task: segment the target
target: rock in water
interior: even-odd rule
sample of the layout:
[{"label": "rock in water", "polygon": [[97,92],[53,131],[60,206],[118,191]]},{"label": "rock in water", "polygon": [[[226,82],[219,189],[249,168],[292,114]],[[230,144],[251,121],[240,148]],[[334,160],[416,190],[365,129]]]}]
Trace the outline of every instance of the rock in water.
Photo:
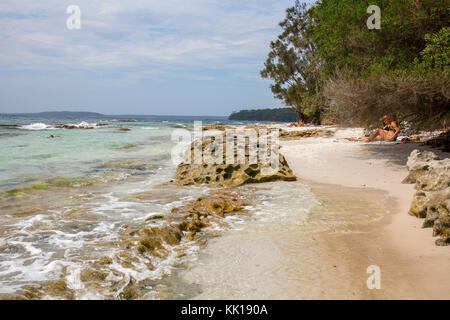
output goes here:
[{"label": "rock in water", "polygon": [[[205,184],[212,187],[229,187],[242,185],[248,183],[256,183],[274,181],[295,181],[296,177],[293,173],[283,155],[279,154],[278,162],[279,160],[278,168],[272,169],[270,163],[258,161],[255,163],[250,163],[249,158],[249,142],[239,148],[234,148],[233,157],[234,161],[230,165],[226,158],[226,138],[222,135],[222,142],[216,143],[215,138],[202,138],[201,149],[203,156],[203,160],[201,164],[194,164],[194,146],[195,142],[191,144],[191,148],[187,154],[187,159],[191,159],[190,163],[182,163],[178,166],[173,183],[180,185],[198,185]],[[245,155],[245,161],[239,164],[237,160],[239,151]],[[222,143],[222,155],[217,154],[217,159],[215,153],[220,147],[219,143]],[[207,149],[212,151],[209,157],[204,154]],[[223,160],[221,161],[205,161],[205,159],[212,159]]]},{"label": "rock in water", "polygon": [[450,159],[448,158],[441,160],[433,152],[414,150],[408,159],[407,165],[409,170],[409,174],[402,183],[415,183],[417,191],[414,196],[409,213],[420,218],[425,218],[423,225],[424,228],[433,228],[433,236],[441,236],[436,242],[437,245],[450,245]]}]

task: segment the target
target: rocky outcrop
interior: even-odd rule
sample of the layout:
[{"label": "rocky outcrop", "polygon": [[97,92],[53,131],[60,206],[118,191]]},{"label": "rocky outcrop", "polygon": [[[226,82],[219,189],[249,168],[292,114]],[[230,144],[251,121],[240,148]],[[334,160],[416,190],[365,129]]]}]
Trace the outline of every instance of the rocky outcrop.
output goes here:
[{"label": "rocky outcrop", "polygon": [[292,130],[288,131],[284,130],[281,130],[280,135],[280,139],[290,139],[307,138],[312,137],[327,136],[331,136],[335,133],[334,132],[330,130],[318,129],[313,129],[309,130]]},{"label": "rocky outcrop", "polygon": [[120,119],[116,120],[110,120],[110,122],[138,122],[137,120],[127,119]]},{"label": "rocky outcrop", "polygon": [[[255,183],[275,181],[295,181],[296,179],[283,155],[280,154],[280,165],[278,171],[271,172],[268,165],[256,164],[206,164],[202,165],[182,164],[179,165],[176,173],[174,182],[179,185],[198,185],[205,184],[214,187],[226,187],[237,186],[249,183]],[[264,172],[264,169],[268,169],[268,173]]]},{"label": "rocky outcrop", "polygon": [[232,127],[224,125],[225,124],[219,123],[215,123],[211,124],[202,126],[202,130],[204,131],[213,130],[225,131],[227,129],[231,129]]},{"label": "rocky outcrop", "polygon": [[96,128],[92,125],[86,124],[74,125],[76,124],[63,124],[59,125],[55,125],[55,128],[62,129],[92,129]]},{"label": "rocky outcrop", "polygon": [[204,161],[209,158],[205,156],[205,149],[214,149],[211,153],[211,158],[216,157],[214,152],[219,146],[212,137],[204,138],[201,145],[203,157],[202,164],[194,164],[194,143],[191,144],[191,148],[187,153],[187,159],[191,159],[190,163],[187,161],[179,164],[174,178],[171,182],[180,185],[199,185],[204,184],[213,187],[229,187],[242,185],[248,183],[256,183],[274,181],[295,181],[296,178],[283,155],[279,154],[279,161],[278,168],[272,169],[270,163],[263,162],[258,160],[256,163],[250,163],[249,158],[249,142],[244,146],[240,146],[241,150],[245,155],[245,160],[240,163],[237,161],[239,147],[234,149],[234,161],[230,165],[226,158],[226,140],[224,135],[222,139],[223,148],[222,161],[215,161]]},{"label": "rocky outcrop", "polygon": [[[158,283],[153,279],[135,279],[127,274],[143,272],[143,264],[146,270],[155,270],[157,262],[169,258],[181,257],[187,254],[186,242],[194,242],[203,247],[208,239],[220,234],[222,227],[226,228],[228,224],[224,217],[235,215],[251,215],[245,207],[251,204],[246,202],[243,195],[237,190],[221,190],[212,192],[187,203],[181,206],[175,207],[169,212],[150,216],[144,221],[135,225],[122,225],[122,237],[103,244],[117,249],[112,256],[100,256],[96,259],[87,262],[77,276],[78,280],[82,283],[83,290],[97,292],[107,299],[142,299]],[[33,284],[23,287],[18,294],[10,295],[0,295],[0,299],[38,299],[49,298],[74,299],[78,298],[76,290],[68,286],[67,279],[73,276],[72,269],[65,267],[61,278],[52,282]]]},{"label": "rocky outcrop", "polygon": [[433,236],[437,236],[441,237],[435,241],[437,245],[450,245],[450,159],[448,158],[441,160],[433,152],[414,150],[408,159],[407,166],[409,170],[409,175],[404,179],[403,183],[415,183],[417,192],[415,194],[409,212],[410,214],[420,218],[424,218],[423,228],[433,228]]},{"label": "rocky outcrop", "polygon": [[439,157],[432,152],[426,151],[419,152],[421,151],[417,150],[413,150],[409,157],[407,162],[407,166],[409,171],[409,175],[404,179],[402,183],[409,184],[416,183],[417,179],[422,176],[426,175],[429,171],[429,166],[431,161],[435,160],[439,160]]}]

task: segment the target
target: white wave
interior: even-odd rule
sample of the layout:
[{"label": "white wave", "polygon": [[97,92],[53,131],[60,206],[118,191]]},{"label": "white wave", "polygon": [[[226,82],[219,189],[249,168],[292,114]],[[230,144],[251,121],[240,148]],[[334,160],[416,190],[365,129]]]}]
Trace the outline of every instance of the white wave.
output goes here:
[{"label": "white wave", "polygon": [[32,123],[32,124],[20,126],[19,128],[25,130],[42,130],[49,129],[53,129],[55,128],[51,126],[44,123]]},{"label": "white wave", "polygon": [[81,127],[97,126],[96,125],[96,123],[92,125],[87,122],[83,121],[76,126]]}]

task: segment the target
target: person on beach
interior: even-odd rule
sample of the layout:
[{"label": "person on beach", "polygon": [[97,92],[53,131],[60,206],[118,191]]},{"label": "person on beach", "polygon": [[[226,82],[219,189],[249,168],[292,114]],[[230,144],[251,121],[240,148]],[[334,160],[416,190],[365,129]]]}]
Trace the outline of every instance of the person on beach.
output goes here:
[{"label": "person on beach", "polygon": [[352,141],[368,142],[379,141],[395,141],[400,132],[400,128],[398,126],[396,116],[390,113],[384,116],[380,119],[384,124],[383,128],[378,128],[371,133],[370,136],[361,139],[351,138],[347,138],[347,140]]},{"label": "person on beach", "polygon": [[291,127],[300,127],[304,126],[304,122],[303,119],[299,119],[298,124],[294,123],[292,123],[288,126]]}]

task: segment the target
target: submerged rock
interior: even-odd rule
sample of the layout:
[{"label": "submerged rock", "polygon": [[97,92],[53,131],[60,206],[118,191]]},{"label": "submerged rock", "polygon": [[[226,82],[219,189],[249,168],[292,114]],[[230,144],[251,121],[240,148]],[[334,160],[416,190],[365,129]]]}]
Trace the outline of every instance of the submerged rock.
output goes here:
[{"label": "submerged rock", "polygon": [[123,146],[114,148],[113,149],[113,150],[120,151],[135,151],[141,149],[141,147],[135,144],[132,144],[130,143]]},{"label": "submerged rock", "polygon": [[64,280],[58,280],[51,282],[45,283],[38,285],[30,285],[25,287],[21,293],[22,295],[22,299],[26,299],[33,300],[41,299],[45,297],[53,298],[60,298],[64,299],[71,300],[75,298],[75,291],[69,288]]},{"label": "submerged rock", "polygon": [[77,125],[75,124],[61,124],[55,125],[55,128],[64,129],[92,129],[96,128],[92,125],[86,122],[81,122],[81,123]]},{"label": "submerged rock", "polygon": [[110,120],[110,122],[138,122],[137,120],[131,119],[120,119],[116,120]]},{"label": "submerged rock", "polygon": [[145,171],[150,170],[155,168],[155,165],[148,162],[148,161],[138,159],[132,160],[115,160],[109,161],[100,166],[99,166],[95,168],[102,169],[106,169],[104,168],[113,169],[133,170],[140,171]]},{"label": "submerged rock", "polygon": [[403,183],[415,183],[417,191],[414,196],[409,212],[412,215],[420,218],[424,218],[423,228],[433,228],[433,236],[441,236],[436,242],[437,245],[446,245],[450,244],[450,159],[448,158],[441,160],[433,152],[414,150],[408,159],[407,165],[409,170],[409,175],[404,179]]}]

